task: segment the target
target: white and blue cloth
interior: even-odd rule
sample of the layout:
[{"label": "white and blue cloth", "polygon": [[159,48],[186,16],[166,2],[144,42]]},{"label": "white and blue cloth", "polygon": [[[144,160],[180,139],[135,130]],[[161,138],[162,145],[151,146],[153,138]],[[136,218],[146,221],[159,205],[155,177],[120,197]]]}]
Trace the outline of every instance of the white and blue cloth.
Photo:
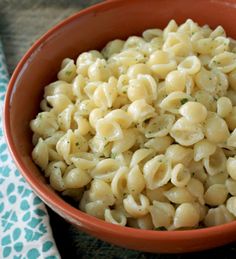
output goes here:
[{"label": "white and blue cloth", "polygon": [[25,259],[56,259],[60,258],[52,233],[46,208],[42,201],[34,194],[29,186],[19,172],[13,162],[9,153],[3,136],[2,117],[2,112],[5,93],[9,78],[7,71],[6,63],[4,58],[3,49],[0,40],[0,258]]}]

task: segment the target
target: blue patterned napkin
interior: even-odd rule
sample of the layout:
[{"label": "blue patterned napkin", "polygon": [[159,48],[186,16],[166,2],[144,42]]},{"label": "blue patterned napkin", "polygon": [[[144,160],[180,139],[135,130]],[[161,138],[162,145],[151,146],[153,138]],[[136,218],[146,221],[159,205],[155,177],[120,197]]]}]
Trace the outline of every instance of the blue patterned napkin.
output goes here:
[{"label": "blue patterned napkin", "polygon": [[32,191],[29,186],[22,177],[16,168],[11,158],[7,149],[7,146],[4,140],[1,117],[5,92],[8,81],[8,75],[5,63],[2,46],[0,40],[0,258],[21,259],[25,258],[30,259],[55,259],[60,258],[57,248],[54,241],[49,223],[49,218],[44,204]]}]

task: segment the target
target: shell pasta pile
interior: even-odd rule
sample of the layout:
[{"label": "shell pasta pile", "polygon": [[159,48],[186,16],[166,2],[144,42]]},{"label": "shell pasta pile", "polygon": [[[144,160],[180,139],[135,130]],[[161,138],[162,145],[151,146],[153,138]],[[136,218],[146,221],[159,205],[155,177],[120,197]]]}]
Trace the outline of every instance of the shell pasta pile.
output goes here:
[{"label": "shell pasta pile", "polygon": [[179,25],[172,19],[164,30],[158,29],[149,29],[143,32],[142,37],[130,36],[126,41],[117,39],[110,42],[100,51],[93,50],[80,54],[76,60],[65,58],[57,75],[58,80],[45,87],[44,98],[40,104],[41,112],[29,123],[33,133],[34,148],[32,154],[34,162],[41,168],[53,188],[64,196],[68,196],[78,202],[80,210],[111,223],[143,229],[168,230],[188,229],[212,226],[230,222],[236,219],[236,52],[236,41],[227,37],[223,28],[219,26],[213,30],[208,25],[200,26],[190,19]]}]

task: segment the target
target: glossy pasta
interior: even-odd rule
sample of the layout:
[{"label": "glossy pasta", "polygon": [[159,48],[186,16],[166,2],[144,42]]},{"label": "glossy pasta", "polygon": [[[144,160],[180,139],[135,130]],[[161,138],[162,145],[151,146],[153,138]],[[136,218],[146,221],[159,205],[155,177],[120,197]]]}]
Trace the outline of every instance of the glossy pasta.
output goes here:
[{"label": "glossy pasta", "polygon": [[113,224],[143,229],[168,230],[188,229],[212,226],[236,220],[236,57],[234,40],[226,36],[224,29],[220,26],[213,30],[207,25],[201,26],[189,19],[179,26],[173,19],[163,30],[154,28],[145,30],[141,36],[131,36],[126,40],[115,39],[107,44],[101,51],[93,50],[81,53],[76,60],[65,58],[57,75],[57,81],[45,86],[44,97],[40,104],[41,112],[29,123],[33,133],[33,145],[32,158],[44,173],[53,188],[64,196],[68,196],[78,202],[79,209],[89,214]]}]

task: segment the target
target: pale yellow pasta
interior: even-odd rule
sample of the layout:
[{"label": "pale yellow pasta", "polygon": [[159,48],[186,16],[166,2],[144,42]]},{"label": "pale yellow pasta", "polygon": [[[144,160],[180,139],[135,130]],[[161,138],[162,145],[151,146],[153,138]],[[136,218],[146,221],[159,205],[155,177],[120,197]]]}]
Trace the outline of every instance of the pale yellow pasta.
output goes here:
[{"label": "pale yellow pasta", "polygon": [[225,51],[228,51],[229,49],[230,40],[227,38],[223,36],[219,36],[217,37],[213,40],[213,44],[211,45],[213,45],[212,54],[215,55],[222,53]]},{"label": "pale yellow pasta", "polygon": [[235,149],[236,145],[236,130],[235,128],[227,140],[227,146],[232,147],[234,147]]},{"label": "pale yellow pasta", "polygon": [[200,226],[212,226],[229,222],[236,219],[236,58],[236,41],[227,36],[222,26],[212,29],[207,25],[202,26],[188,18],[183,24],[178,24],[172,19],[165,28],[149,28],[139,35],[130,35],[126,40],[114,39],[107,43],[101,51],[91,50],[79,54],[76,60],[66,57],[62,61],[55,81],[45,86],[43,98],[40,102],[41,111],[31,120],[30,127],[33,132],[32,137],[33,149],[31,154],[34,162],[43,172],[53,189],[79,203],[79,209],[93,216],[113,224],[151,230],[172,230],[196,228]]},{"label": "pale yellow pasta", "polygon": [[116,109],[106,114],[105,118],[108,119],[112,120],[118,123],[121,127],[122,128],[129,128],[132,123],[132,119],[130,115],[125,111],[121,109]]},{"label": "pale yellow pasta", "polygon": [[211,155],[210,156],[203,159],[203,163],[204,167],[209,175],[215,175],[219,173],[224,171],[226,166],[226,158],[224,153],[221,148],[216,148],[215,152]]},{"label": "pale yellow pasta", "polygon": [[75,111],[75,107],[72,105],[70,105],[60,113],[57,118],[58,123],[59,127],[62,131],[66,131],[70,129],[73,125],[72,126],[73,120],[73,116]]},{"label": "pale yellow pasta", "polygon": [[193,94],[197,102],[198,102],[204,105],[207,109],[209,111],[215,112],[216,110],[216,103],[213,96],[207,91],[203,90],[199,90],[194,93]]},{"label": "pale yellow pasta", "polygon": [[200,217],[199,213],[193,204],[185,202],[178,206],[175,212],[173,223],[173,224],[175,228],[186,227],[193,227],[197,225],[198,225]]},{"label": "pale yellow pasta", "polygon": [[228,191],[232,196],[236,196],[236,181],[231,178],[228,178],[225,182],[226,187]]},{"label": "pale yellow pasta", "polygon": [[104,109],[100,108],[96,108],[92,110],[89,115],[89,122],[92,127],[95,128],[96,126],[97,121],[105,116],[106,112]]},{"label": "pale yellow pasta", "polygon": [[32,157],[35,163],[43,170],[45,170],[48,164],[49,160],[48,148],[46,143],[40,138],[39,138],[38,142],[34,148],[32,152]]},{"label": "pale yellow pasta", "polygon": [[231,197],[227,200],[226,207],[230,213],[232,213],[236,218],[236,197]]},{"label": "pale yellow pasta", "polygon": [[155,29],[155,28],[153,29],[149,29],[145,30],[142,34],[142,37],[147,41],[149,41],[154,38],[158,37],[162,37],[163,31],[159,29]]},{"label": "pale yellow pasta", "polygon": [[112,205],[115,203],[115,199],[111,188],[109,184],[102,180],[98,179],[94,179],[91,183],[91,184],[88,195],[89,199],[89,201],[101,201],[106,205]]},{"label": "pale yellow pasta", "polygon": [[143,175],[141,171],[137,165],[132,167],[127,176],[127,189],[130,194],[135,195],[139,194],[140,193],[144,190],[145,186],[145,180]]},{"label": "pale yellow pasta", "polygon": [[204,200],[204,188],[203,183],[199,180],[195,178],[192,177],[188,182],[187,185],[187,189],[190,193],[193,196],[197,198],[199,203],[202,205],[204,205],[205,201]]},{"label": "pale yellow pasta", "polygon": [[207,115],[207,110],[204,105],[200,104],[202,103],[194,102],[188,102],[186,103],[180,107],[179,111],[181,115],[191,122],[194,123],[198,123],[202,122],[206,119]]},{"label": "pale yellow pasta", "polygon": [[121,140],[124,136],[123,132],[120,126],[116,121],[111,118],[102,118],[104,119],[99,119],[96,124],[96,131],[99,136],[103,138],[107,141],[110,141]]},{"label": "pale yellow pasta", "polygon": [[158,78],[163,79],[165,78],[168,73],[176,68],[177,64],[175,60],[170,53],[165,51],[157,50],[151,54],[147,64],[151,69],[152,71]]},{"label": "pale yellow pasta", "polygon": [[92,100],[88,100],[89,99],[85,100],[80,101],[82,102],[78,102],[76,103],[77,109],[77,111],[78,115],[85,116],[85,117],[89,116],[90,112],[96,107],[94,101]]},{"label": "pale yellow pasta", "polygon": [[91,180],[91,176],[89,174],[82,170],[78,168],[74,168],[63,175],[63,179],[65,187],[66,188],[79,188],[83,187],[88,184]]},{"label": "pale yellow pasta", "polygon": [[172,165],[177,165],[175,164],[181,163],[187,167],[188,167],[190,163],[193,158],[193,150],[190,148],[184,147],[180,145],[176,144],[172,144],[174,145],[170,145],[166,150],[165,156],[171,161]]},{"label": "pale yellow pasta", "polygon": [[[56,131],[53,135],[45,139],[45,142],[49,148],[55,148],[57,143],[61,137],[66,133],[62,131]],[[38,135],[38,140],[36,141],[39,141],[39,137]]]},{"label": "pale yellow pasta", "polygon": [[46,169],[45,170],[45,176],[50,178],[49,179],[50,184],[55,190],[59,191],[63,191],[65,188],[64,182],[63,179],[63,175],[66,169],[66,165],[64,162],[60,161],[57,162],[53,162],[49,163]]},{"label": "pale yellow pasta", "polygon": [[[89,214],[95,217],[100,219],[104,219],[104,216],[106,209],[109,207],[102,202],[104,201],[97,200],[95,201],[89,202],[85,204],[85,206],[84,211]],[[83,210],[82,207],[81,210]]]},{"label": "pale yellow pasta", "polygon": [[130,165],[131,160],[133,155],[133,152],[129,151],[126,151],[120,154],[113,153],[112,152],[111,157],[114,157],[117,162],[119,162],[120,165],[129,167]]},{"label": "pale yellow pasta", "polygon": [[111,75],[111,72],[107,64],[106,60],[102,59],[97,59],[96,61],[89,66],[88,71],[88,76],[91,81],[107,81]]},{"label": "pale yellow pasta", "polygon": [[205,139],[202,140],[198,142],[194,145],[194,159],[195,161],[199,161],[210,156],[215,153],[216,149],[216,145],[212,143]]},{"label": "pale yellow pasta", "polygon": [[149,204],[150,204],[148,199],[145,195],[141,194],[140,193],[136,198],[136,200],[133,195],[129,194],[123,201],[124,207],[127,212],[133,217],[136,218],[144,216],[149,213],[148,212]]},{"label": "pale yellow pasta", "polygon": [[208,208],[206,205],[202,205],[199,203],[195,202],[193,203],[192,203],[195,208],[198,212],[199,214],[199,222],[202,222],[206,216],[206,213],[207,215],[209,209]]},{"label": "pale yellow pasta", "polygon": [[74,78],[75,78],[76,74],[76,65],[74,64],[74,60],[67,58],[63,60],[61,65],[61,69],[58,73],[57,76],[59,80],[65,81],[69,83],[71,83]]},{"label": "pale yellow pasta", "polygon": [[172,113],[177,114],[179,113],[179,108],[180,108],[182,104],[191,100],[192,100],[191,96],[188,95],[188,94],[178,91],[173,91],[175,92],[171,92],[167,97],[163,99],[159,106],[160,108],[164,110]]},{"label": "pale yellow pasta", "polygon": [[222,184],[213,184],[207,189],[204,195],[204,199],[207,205],[215,206],[220,205],[224,203],[227,197],[228,193],[227,188]]},{"label": "pale yellow pasta", "polygon": [[203,130],[201,124],[197,123],[192,123],[184,117],[178,119],[173,126],[170,131],[170,135],[174,138],[176,142],[184,146],[190,146],[196,143],[204,138]]},{"label": "pale yellow pasta", "polygon": [[42,136],[43,138],[52,136],[58,129],[59,128],[58,124],[56,120],[56,116],[51,111],[49,112],[43,112],[39,113],[35,119],[30,122],[30,125],[31,129],[33,132],[38,134],[38,136]]},{"label": "pale yellow pasta", "polygon": [[200,39],[197,39],[197,40],[193,42],[193,48],[196,53],[203,54],[210,54],[212,50],[213,41],[212,39],[207,37],[205,38],[200,37]]},{"label": "pale yellow pasta", "polygon": [[91,50],[93,51],[85,52],[81,53],[78,57],[76,61],[77,70],[77,74],[80,74],[84,76],[88,76],[88,69],[90,65],[94,63],[97,59],[101,59],[103,58],[100,52],[99,52],[95,50]]},{"label": "pale yellow pasta", "polygon": [[149,160],[154,153],[154,150],[150,149],[148,149],[142,148],[137,150],[133,153],[132,158],[130,163],[130,167],[133,167],[144,161],[148,159]]},{"label": "pale yellow pasta", "polygon": [[229,114],[225,119],[226,122],[230,131],[231,130],[233,131],[236,127],[236,106],[234,106]]},{"label": "pale yellow pasta", "polygon": [[176,56],[180,56],[181,57],[189,55],[191,52],[191,44],[190,42],[187,34],[180,32],[169,32],[167,36],[164,43],[162,48],[163,50]]},{"label": "pale yellow pasta", "polygon": [[87,118],[85,118],[77,113],[74,114],[74,119],[77,124],[77,127],[78,133],[82,135],[83,136],[89,133],[89,132],[91,128]]},{"label": "pale yellow pasta", "polygon": [[236,90],[236,69],[234,69],[234,70],[230,72],[228,76],[230,87],[234,90]]},{"label": "pale yellow pasta", "polygon": [[189,163],[188,167],[193,176],[194,177],[203,183],[205,183],[206,179],[207,179],[208,175],[205,170],[202,164],[202,162],[197,162],[193,160],[192,160],[190,164]]},{"label": "pale yellow pasta", "polygon": [[123,226],[125,226],[127,222],[127,218],[125,216],[121,211],[117,210],[105,209],[105,211],[104,215],[105,221],[115,224]]},{"label": "pale yellow pasta", "polygon": [[158,154],[163,153],[165,153],[166,149],[173,143],[173,139],[169,136],[165,136],[161,137],[156,137],[151,139],[146,142],[145,142],[144,146],[147,148],[150,148],[155,150]]},{"label": "pale yellow pasta", "polygon": [[219,36],[225,36],[225,32],[223,27],[219,25],[220,26],[218,26],[213,30],[209,36],[211,38],[215,38]]},{"label": "pale yellow pasta", "polygon": [[72,130],[68,130],[66,134],[59,139],[56,145],[56,149],[59,155],[61,155],[68,164],[71,164],[69,155],[80,151],[85,152],[88,150],[88,145],[86,139],[81,135],[76,132],[77,131],[73,132]]},{"label": "pale yellow pasta", "polygon": [[163,114],[151,119],[148,123],[146,127],[144,128],[145,132],[145,137],[148,138],[159,137],[163,137],[167,135],[170,131],[171,127],[172,127],[175,120],[175,116],[170,114]]},{"label": "pale yellow pasta", "polygon": [[178,187],[183,187],[187,185],[190,180],[191,176],[189,170],[186,168],[185,168],[183,164],[178,164],[172,169],[171,176],[171,181],[173,184],[174,185]]},{"label": "pale yellow pasta", "polygon": [[138,74],[136,79],[132,79],[129,81],[129,85],[127,91],[127,95],[130,101],[133,102],[136,100],[144,99],[147,103],[151,103],[153,101],[157,99],[157,85],[155,79],[150,75],[146,75]]},{"label": "pale yellow pasta", "polygon": [[210,116],[206,119],[205,126],[205,135],[207,139],[211,142],[216,143],[221,143],[226,141],[230,134],[229,131],[227,124],[224,119],[215,114],[211,116]]},{"label": "pale yellow pasta", "polygon": [[177,204],[181,204],[187,202],[193,202],[195,199],[195,197],[188,191],[186,187],[174,187],[170,189],[169,190],[164,192],[164,194],[170,202]]},{"label": "pale yellow pasta", "polygon": [[225,73],[228,73],[232,71],[236,68],[236,54],[229,52],[225,51],[225,52],[219,54],[213,57],[209,65],[211,69],[216,68]]},{"label": "pale yellow pasta", "polygon": [[226,205],[224,205],[217,206],[219,207],[209,209],[209,210],[204,220],[204,223],[207,227],[219,225],[230,222],[234,220],[235,220],[234,216],[229,212],[225,206]]},{"label": "pale yellow pasta", "polygon": [[66,95],[70,100],[74,100],[73,91],[70,84],[64,81],[59,80],[52,83],[51,83],[45,87],[44,94],[44,98],[46,98],[48,96],[52,96],[56,94],[61,94]]},{"label": "pale yellow pasta", "polygon": [[52,106],[54,111],[57,113],[59,113],[63,111],[68,105],[72,104],[71,100],[65,95],[63,94],[56,94],[52,96],[48,96],[46,99],[48,103]]},{"label": "pale yellow pasta", "polygon": [[222,117],[226,117],[231,112],[232,108],[232,104],[229,98],[225,97],[222,97],[217,100],[217,111],[218,115]]},{"label": "pale yellow pasta", "polygon": [[95,156],[88,152],[77,152],[76,154],[71,156],[70,159],[70,160],[74,165],[77,168],[84,170],[90,169],[90,170],[95,167],[98,162],[99,162],[98,158],[94,157]]},{"label": "pale yellow pasta", "polygon": [[120,167],[115,174],[112,180],[111,185],[111,189],[114,196],[119,200],[123,198],[123,194],[126,193],[127,193],[127,181],[128,171],[129,171],[127,167]]},{"label": "pale yellow pasta", "polygon": [[140,74],[146,75],[150,75],[151,74],[151,70],[146,64],[142,63],[138,64],[135,64],[129,67],[128,71],[127,72],[128,77],[131,79],[137,78]]},{"label": "pale yellow pasta", "polygon": [[170,161],[163,155],[159,155],[146,162],[143,169],[144,176],[146,183],[147,188],[151,189],[152,190],[159,187],[164,185],[170,180],[171,176],[171,168]]},{"label": "pale yellow pasta", "polygon": [[233,106],[235,106],[236,104],[236,97],[235,90],[233,90],[230,88],[229,88],[225,95],[226,95],[227,98],[229,98]]},{"label": "pale yellow pasta", "polygon": [[144,216],[136,219],[132,218],[128,218],[128,226],[130,226],[136,228],[150,230],[152,230],[154,227],[151,216],[152,215],[148,214]]},{"label": "pale yellow pasta", "polygon": [[178,26],[175,20],[171,19],[173,20],[170,20],[168,24],[163,31],[163,36],[164,40],[165,40],[170,32],[176,32],[178,28]]},{"label": "pale yellow pasta", "polygon": [[95,90],[92,98],[94,102],[97,107],[106,108],[110,108],[115,100],[117,96],[117,81],[114,77],[110,77],[108,83],[103,83],[96,88],[96,90]]},{"label": "pale yellow pasta", "polygon": [[151,105],[147,104],[145,100],[143,99],[139,99],[141,100],[137,100],[131,103],[128,108],[128,112],[131,116],[133,121],[136,122],[140,123],[143,122],[143,121],[155,116],[155,110]]},{"label": "pale yellow pasta", "polygon": [[211,175],[207,177],[205,184],[205,188],[207,188],[211,186],[211,185],[218,184],[222,184],[226,185],[225,183],[228,177],[229,176],[227,172],[222,172],[220,173],[215,175]]},{"label": "pale yellow pasta", "polygon": [[105,181],[111,182],[116,172],[119,168],[119,164],[116,160],[107,158],[109,159],[104,159],[98,162],[96,166],[91,172],[91,176],[96,179],[101,179]]},{"label": "pale yellow pasta", "polygon": [[[75,100],[76,98],[80,98],[82,99],[86,98],[85,93],[85,87],[87,86],[88,82],[87,78],[86,78],[82,75],[80,74],[76,76],[72,83],[72,89],[70,86],[69,89],[71,89],[73,94],[72,99],[74,96]],[[61,92],[64,94],[68,95],[67,92]]]},{"label": "pale yellow pasta", "polygon": [[114,141],[112,147],[112,153],[119,154],[117,153],[122,153],[129,150],[135,143],[136,139],[136,130],[131,128],[129,129],[127,129],[123,130],[123,138],[119,140]]},{"label": "pale yellow pasta", "polygon": [[110,57],[114,54],[119,53],[122,49],[124,45],[124,41],[122,40],[117,39],[112,41],[111,41],[103,48],[102,53],[105,58],[109,58]]},{"label": "pale yellow pasta", "polygon": [[195,22],[191,19],[187,19],[184,23],[179,26],[177,30],[179,32],[185,33],[190,36],[191,36],[197,32],[201,30],[200,29],[197,23]]},{"label": "pale yellow pasta", "polygon": [[165,81],[166,92],[169,93],[177,91],[183,92],[185,90],[186,84],[186,77],[185,73],[181,72],[177,70],[173,70],[175,71],[172,71],[166,76]]},{"label": "pale yellow pasta", "polygon": [[189,56],[183,60],[178,66],[177,69],[180,71],[190,75],[194,75],[194,74],[198,73],[201,67],[201,63],[197,56]]},{"label": "pale yellow pasta", "polygon": [[236,181],[236,158],[230,157],[229,159],[228,157],[226,164],[226,168],[228,173],[234,181],[235,179]]},{"label": "pale yellow pasta", "polygon": [[169,203],[165,202],[153,201],[153,206],[150,206],[149,209],[152,219],[153,223],[155,227],[167,227],[171,226],[175,214],[175,210],[174,206]]},{"label": "pale yellow pasta", "polygon": [[173,187],[173,184],[170,182],[162,186],[152,190],[146,188],[146,192],[145,193],[147,197],[148,197],[150,201],[154,202],[155,201],[165,202],[169,202],[167,198],[165,197],[164,192],[168,190]]}]

